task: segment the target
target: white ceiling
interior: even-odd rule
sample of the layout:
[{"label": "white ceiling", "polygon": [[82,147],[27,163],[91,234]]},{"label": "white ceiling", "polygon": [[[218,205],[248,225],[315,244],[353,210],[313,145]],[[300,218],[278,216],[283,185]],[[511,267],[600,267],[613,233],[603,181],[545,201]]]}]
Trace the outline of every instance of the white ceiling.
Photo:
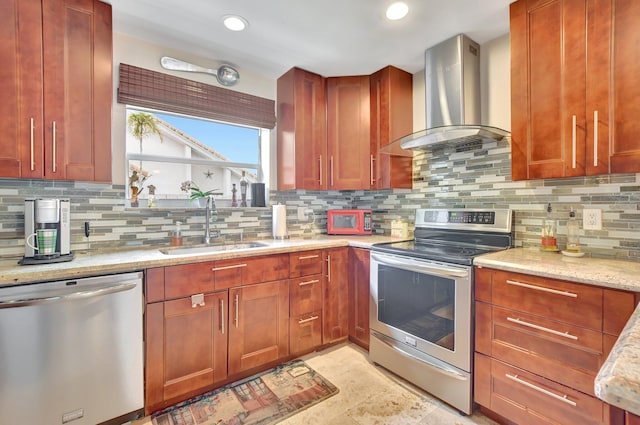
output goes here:
[{"label": "white ceiling", "polygon": [[[114,31],[171,48],[181,50],[216,61],[229,63],[237,67],[242,75],[243,69],[275,79],[292,67],[297,66],[325,76],[359,75],[370,74],[387,65],[393,65],[412,73],[424,69],[424,50],[456,34],[464,33],[480,44],[507,33],[509,29],[509,16],[508,5],[514,0],[404,0],[410,7],[409,15],[402,20],[393,22],[384,17],[386,7],[396,0],[105,0],[112,4]],[[242,32],[232,32],[223,27],[221,17],[227,14],[239,14],[248,20],[249,28]]]}]

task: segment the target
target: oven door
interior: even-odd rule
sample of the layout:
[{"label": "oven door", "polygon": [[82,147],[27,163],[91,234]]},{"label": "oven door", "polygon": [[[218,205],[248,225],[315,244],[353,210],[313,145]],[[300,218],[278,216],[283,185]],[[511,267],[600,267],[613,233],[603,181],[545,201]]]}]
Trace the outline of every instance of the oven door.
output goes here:
[{"label": "oven door", "polygon": [[411,353],[416,351],[451,365],[466,372],[471,372],[472,302],[472,267],[438,262],[411,257],[376,252],[371,251],[370,271],[371,294],[370,323],[373,336],[376,332],[397,342],[396,346],[401,350],[403,346]]}]

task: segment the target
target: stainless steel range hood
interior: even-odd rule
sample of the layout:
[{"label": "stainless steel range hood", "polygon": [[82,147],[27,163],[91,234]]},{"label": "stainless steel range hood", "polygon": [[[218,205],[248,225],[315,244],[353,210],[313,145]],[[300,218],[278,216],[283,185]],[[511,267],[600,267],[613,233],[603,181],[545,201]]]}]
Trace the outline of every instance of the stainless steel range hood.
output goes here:
[{"label": "stainless steel range hood", "polygon": [[464,35],[460,34],[426,50],[425,57],[426,129],[404,137],[392,143],[396,147],[385,149],[386,153],[398,152],[397,145],[406,150],[428,150],[436,146],[468,144],[482,142],[486,140],[500,140],[510,133],[495,127],[481,125],[480,68],[479,45]]}]

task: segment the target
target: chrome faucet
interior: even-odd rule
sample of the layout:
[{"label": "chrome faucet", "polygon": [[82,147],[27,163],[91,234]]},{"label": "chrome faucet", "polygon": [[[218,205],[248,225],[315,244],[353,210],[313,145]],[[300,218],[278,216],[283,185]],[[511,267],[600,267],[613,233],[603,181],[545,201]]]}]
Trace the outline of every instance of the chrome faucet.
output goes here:
[{"label": "chrome faucet", "polygon": [[[212,208],[213,206],[215,213],[215,202],[212,196],[206,196],[205,219],[205,223],[204,244],[210,244],[211,240],[210,222],[211,218]],[[215,238],[219,237],[219,233],[215,231]]]}]

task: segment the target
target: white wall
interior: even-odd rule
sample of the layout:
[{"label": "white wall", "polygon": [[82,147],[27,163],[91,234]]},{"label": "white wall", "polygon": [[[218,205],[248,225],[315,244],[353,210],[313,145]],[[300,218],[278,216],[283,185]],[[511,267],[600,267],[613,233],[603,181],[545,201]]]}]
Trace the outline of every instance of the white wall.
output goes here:
[{"label": "white wall", "polygon": [[[114,184],[125,184],[126,174],[124,161],[126,132],[125,106],[117,103],[118,71],[120,62],[205,83],[217,85],[213,75],[164,70],[160,64],[160,57],[165,56],[170,56],[200,65],[209,68],[216,68],[222,63],[209,59],[195,56],[191,54],[150,43],[118,33],[113,33],[113,66],[114,84],[112,118],[112,178]],[[276,80],[238,69],[240,76],[240,80],[233,90],[275,100],[276,96]],[[275,130],[272,134],[275,141]],[[211,56],[216,57],[213,51]]]},{"label": "white wall", "polygon": [[[511,127],[510,108],[510,53],[509,34],[505,34],[480,46],[481,110],[481,118],[482,124],[494,126],[510,131]],[[413,75],[413,115],[414,131],[424,130],[426,125],[425,108],[425,78],[423,69]]]}]

